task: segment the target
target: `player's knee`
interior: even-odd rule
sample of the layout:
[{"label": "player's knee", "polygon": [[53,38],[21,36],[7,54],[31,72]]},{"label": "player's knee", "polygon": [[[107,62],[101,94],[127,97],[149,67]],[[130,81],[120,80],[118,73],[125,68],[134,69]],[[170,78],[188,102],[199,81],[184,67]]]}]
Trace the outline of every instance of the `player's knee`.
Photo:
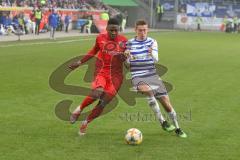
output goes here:
[{"label": "player's knee", "polygon": [[144,84],[138,84],[138,90],[143,91],[149,91],[150,89],[148,85]]},{"label": "player's knee", "polygon": [[140,92],[148,96],[153,96],[153,93],[151,89],[148,85],[139,85],[137,88],[139,92]]},{"label": "player's knee", "polygon": [[105,107],[108,103],[108,102],[104,100],[100,100],[98,104],[99,107]]},{"label": "player's knee", "polygon": [[102,88],[98,88],[98,89],[93,90],[91,94],[92,98],[95,99],[99,99],[103,93],[103,89]]},{"label": "player's knee", "polygon": [[100,101],[100,106],[104,107],[111,102],[115,95],[109,94],[107,93],[106,92]]}]

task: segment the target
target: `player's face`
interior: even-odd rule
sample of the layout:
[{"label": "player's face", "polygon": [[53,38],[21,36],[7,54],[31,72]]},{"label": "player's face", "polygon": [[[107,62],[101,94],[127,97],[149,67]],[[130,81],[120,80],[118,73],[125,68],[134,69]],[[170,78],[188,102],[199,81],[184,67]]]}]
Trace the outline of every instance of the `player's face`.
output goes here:
[{"label": "player's face", "polygon": [[107,31],[111,39],[116,39],[114,38],[118,35],[119,27],[118,25],[108,25],[107,27]]},{"label": "player's face", "polygon": [[137,33],[137,38],[141,40],[143,40],[147,38],[148,29],[148,25],[138,25],[135,29],[136,35]]}]

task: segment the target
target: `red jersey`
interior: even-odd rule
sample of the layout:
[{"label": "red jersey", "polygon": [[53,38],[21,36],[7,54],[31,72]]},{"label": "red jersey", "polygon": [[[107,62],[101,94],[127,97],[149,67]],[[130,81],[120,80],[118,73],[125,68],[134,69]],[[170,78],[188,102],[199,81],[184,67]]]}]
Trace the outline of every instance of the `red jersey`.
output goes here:
[{"label": "red jersey", "polygon": [[121,35],[117,35],[116,39],[111,40],[111,39],[107,33],[103,34],[100,34],[97,36],[95,44],[93,48],[82,58],[81,63],[88,61],[88,60],[96,55],[97,58],[96,63],[95,74],[107,76],[112,76],[117,75],[122,76],[123,68],[123,63],[125,60],[125,56],[122,54],[125,50],[125,45],[127,41],[125,37]]}]

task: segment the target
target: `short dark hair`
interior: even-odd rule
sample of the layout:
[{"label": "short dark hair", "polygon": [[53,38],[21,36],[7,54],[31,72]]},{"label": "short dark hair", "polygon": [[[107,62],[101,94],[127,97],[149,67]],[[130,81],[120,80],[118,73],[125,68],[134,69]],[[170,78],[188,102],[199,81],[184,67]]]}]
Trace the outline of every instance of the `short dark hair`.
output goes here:
[{"label": "short dark hair", "polygon": [[119,25],[119,24],[118,20],[114,18],[110,18],[108,21],[107,25]]},{"label": "short dark hair", "polygon": [[135,24],[135,28],[136,27],[140,25],[148,25],[148,24],[145,20],[141,19],[139,20],[137,20]]}]

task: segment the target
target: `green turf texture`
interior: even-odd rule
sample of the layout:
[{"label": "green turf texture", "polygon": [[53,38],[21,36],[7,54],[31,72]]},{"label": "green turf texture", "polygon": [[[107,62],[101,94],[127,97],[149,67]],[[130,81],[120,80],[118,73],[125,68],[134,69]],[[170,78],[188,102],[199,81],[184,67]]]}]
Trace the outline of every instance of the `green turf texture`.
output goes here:
[{"label": "green turf texture", "polygon": [[[160,32],[149,34],[159,42],[159,63],[167,67],[168,71],[162,78],[172,84],[175,88],[170,93],[171,100],[178,114],[185,117],[180,118],[180,125],[188,135],[187,139],[178,138],[174,133],[167,133],[162,130],[157,121],[131,121],[121,118],[125,113],[132,114],[140,113],[145,114],[152,113],[145,99],[137,99],[137,106],[129,106],[121,100],[116,109],[109,113],[93,121],[89,126],[87,135],[83,137],[77,136],[78,124],[72,125],[57,118],[54,111],[56,104],[62,100],[67,99],[75,100],[72,109],[81,102],[84,96],[76,96],[61,94],[51,89],[48,83],[49,77],[56,68],[68,60],[80,54],[84,54],[94,45],[94,36],[83,42],[84,37],[78,37],[58,40],[53,42],[49,40],[17,42],[0,42],[0,49],[0,153],[0,160],[21,160],[25,159],[38,160],[46,159],[51,160],[121,160],[125,159],[138,160],[164,160],[168,159],[175,160],[201,160],[205,159],[218,160],[237,160],[239,156],[239,139],[240,87],[240,36],[235,34],[198,32]],[[126,130],[135,127],[143,132],[143,144],[136,146],[129,146],[124,143],[124,135]],[[71,73],[65,82],[77,86],[86,85],[91,85],[79,83],[86,70],[86,66]],[[77,40],[70,42],[61,42],[67,40]],[[39,42],[44,43],[51,42],[48,44],[39,44]],[[134,36],[130,34],[129,38]]]}]

